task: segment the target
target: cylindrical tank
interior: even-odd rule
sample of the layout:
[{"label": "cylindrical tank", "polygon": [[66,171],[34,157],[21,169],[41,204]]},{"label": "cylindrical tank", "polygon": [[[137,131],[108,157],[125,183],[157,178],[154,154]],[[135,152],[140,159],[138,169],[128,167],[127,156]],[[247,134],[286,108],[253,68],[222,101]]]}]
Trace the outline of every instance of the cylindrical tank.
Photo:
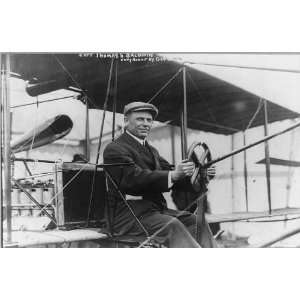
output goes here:
[{"label": "cylindrical tank", "polygon": [[53,180],[49,180],[44,186],[43,198],[44,204],[49,204],[53,203],[54,193],[55,195]]},{"label": "cylindrical tank", "polygon": [[12,188],[12,196],[11,201],[12,205],[16,205],[20,204],[20,198],[21,190],[15,185],[13,185]]},{"label": "cylindrical tank", "polygon": [[[20,194],[21,216],[27,216],[31,215],[30,204],[31,206],[32,202],[26,194],[21,190]],[[32,193],[32,186],[33,186],[31,181],[27,181],[23,182],[20,182],[20,183],[25,190],[26,191],[30,194]]]}]

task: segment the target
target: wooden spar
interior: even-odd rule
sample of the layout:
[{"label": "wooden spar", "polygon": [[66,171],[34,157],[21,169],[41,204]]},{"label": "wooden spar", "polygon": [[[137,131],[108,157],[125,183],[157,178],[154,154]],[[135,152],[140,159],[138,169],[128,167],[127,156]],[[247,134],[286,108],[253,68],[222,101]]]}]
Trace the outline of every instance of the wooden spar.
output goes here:
[{"label": "wooden spar", "polygon": [[4,95],[3,112],[4,134],[3,156],[4,160],[4,193],[3,197],[6,204],[6,211],[7,233],[7,242],[10,243],[11,241],[11,232],[12,228],[11,217],[11,158],[10,160],[11,154],[10,144],[11,140],[11,136],[10,107],[10,92],[9,88],[10,68],[10,58],[9,54],[6,54],[4,64],[5,64],[4,73]]},{"label": "wooden spar", "polygon": [[[292,180],[293,169],[290,165],[288,169],[287,183],[286,187],[287,191],[286,200],[286,207],[289,207],[290,203],[291,188]],[[290,148],[289,155],[289,161],[292,161],[294,154],[294,146],[295,138],[295,134],[294,130],[291,134]]]},{"label": "wooden spar", "polygon": [[86,98],[86,115],[85,132],[85,146],[84,144],[85,152],[85,157],[87,160],[88,162],[90,159],[90,134],[89,117],[89,103],[87,97]]},{"label": "wooden spar", "polygon": [[[187,158],[187,100],[186,81],[186,69],[185,65],[182,69],[182,73],[183,77],[182,76],[183,82],[183,100],[181,114],[181,141],[181,152],[182,160],[188,159]],[[188,199],[186,191],[184,194],[184,198],[185,208],[188,204]]]},{"label": "wooden spar", "polygon": [[[85,165],[96,166],[99,168],[101,167],[112,166],[119,166],[130,165],[133,163],[125,163],[107,164],[97,164],[97,165],[93,163],[87,162],[63,162],[73,165],[79,165],[81,166],[85,164]],[[59,160],[55,161],[49,160],[44,160],[36,159],[38,160],[27,158],[15,158],[12,160],[17,161],[35,162],[49,163],[54,164],[55,164],[59,162]]]},{"label": "wooden spar", "polygon": [[116,115],[117,97],[117,86],[118,72],[117,74],[118,61],[116,61],[115,66],[115,73],[114,84],[113,101],[113,115],[112,132],[112,141],[116,140],[115,139],[115,123]]},{"label": "wooden spar", "polygon": [[[231,181],[231,210],[233,214],[235,211],[235,187],[234,170],[235,166],[234,161],[234,157],[231,157],[231,171],[230,175]],[[234,134],[232,134],[231,137],[231,151],[233,151],[234,147]],[[232,233],[235,233],[235,224],[233,223],[232,222],[231,227]]]},{"label": "wooden spar", "polygon": [[48,163],[52,164],[57,163],[57,161],[51,160],[38,159],[24,158],[13,158],[14,161],[29,162],[35,162],[44,163]]},{"label": "wooden spar", "polygon": [[181,142],[182,158],[183,160],[187,158],[187,100],[186,81],[186,67],[183,67],[183,102],[181,114]]},{"label": "wooden spar", "polygon": [[[232,202],[233,204],[234,202],[234,174],[233,176],[234,172],[234,159],[235,158],[231,157],[231,165],[230,170],[231,170],[230,174],[231,182],[232,198]],[[234,147],[234,135],[231,135],[231,151],[233,151]],[[234,208],[232,203],[232,212],[234,211]]]},{"label": "wooden spar", "polygon": [[[247,162],[247,154],[245,150],[244,153],[244,175],[245,191],[246,208],[247,213],[249,211],[248,194],[248,179]],[[244,147],[246,144],[246,133],[244,130],[243,135],[243,141]]]},{"label": "wooden spar", "polygon": [[2,151],[2,140],[3,124],[2,120],[3,114],[2,115],[3,107],[3,83],[2,64],[2,60],[3,54],[0,53],[0,248],[3,248],[3,208],[3,199],[2,172],[3,168],[2,161],[3,154]]},{"label": "wooden spar", "polygon": [[112,58],[110,67],[108,83],[107,84],[106,94],[105,99],[103,106],[103,110],[101,123],[100,128],[98,145],[96,154],[96,158],[93,176],[92,180],[90,197],[86,224],[87,226],[89,225],[89,221],[91,209],[91,207],[93,200],[94,195],[95,183],[97,169],[97,165],[99,160],[103,134],[105,118],[107,109],[108,102],[111,88],[111,82],[113,70],[114,58]]},{"label": "wooden spar", "polygon": [[[270,156],[269,145],[268,141],[265,141],[264,143],[265,147],[265,151],[266,165],[265,163],[266,169],[266,173],[267,189],[268,203],[269,213],[271,214],[272,209],[271,200],[271,190],[270,171]],[[264,132],[265,136],[268,136],[268,120],[267,101],[265,100],[263,101],[264,107]]]},{"label": "wooden spar", "polygon": [[170,128],[171,134],[171,150],[172,164],[175,165],[175,127],[173,126],[168,127]]},{"label": "wooden spar", "polygon": [[225,155],[221,156],[220,157],[210,161],[203,165],[204,168],[207,168],[212,165],[216,163],[224,160],[230,157],[239,153],[255,146],[271,139],[283,134],[296,128],[300,126],[300,121],[290,126],[285,129],[271,135],[265,136],[264,138],[260,139],[257,141],[240,148],[233,151]]}]

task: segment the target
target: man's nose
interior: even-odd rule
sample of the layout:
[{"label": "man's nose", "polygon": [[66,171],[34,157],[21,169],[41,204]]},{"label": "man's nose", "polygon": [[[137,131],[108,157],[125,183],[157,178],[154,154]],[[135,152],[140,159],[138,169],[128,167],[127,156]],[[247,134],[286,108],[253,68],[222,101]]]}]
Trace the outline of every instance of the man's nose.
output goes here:
[{"label": "man's nose", "polygon": [[143,123],[144,126],[150,126],[151,124],[151,122],[147,120],[144,120]]}]

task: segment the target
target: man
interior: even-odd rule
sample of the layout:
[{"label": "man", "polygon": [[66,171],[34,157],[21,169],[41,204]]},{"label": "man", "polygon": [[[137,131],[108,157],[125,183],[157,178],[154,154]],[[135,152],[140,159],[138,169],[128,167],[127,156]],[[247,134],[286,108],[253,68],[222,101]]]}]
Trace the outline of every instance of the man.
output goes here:
[{"label": "man", "polygon": [[[125,132],[117,139],[106,147],[104,154],[104,163],[132,163],[132,165],[117,167],[110,167],[109,171],[136,216],[149,234],[159,238],[167,247],[186,247],[195,248],[200,246],[196,241],[194,237],[196,225],[196,216],[189,212],[172,210],[167,208],[166,201],[162,194],[181,185],[189,177],[193,174],[195,166],[193,162],[183,161],[176,165],[173,170],[171,166],[166,160],[162,158],[154,147],[150,146],[146,139],[151,129],[154,120],[158,113],[157,109],[154,105],[142,102],[132,102],[124,107],[124,114]],[[110,218],[113,228],[115,234],[124,235],[143,235],[144,231],[135,219],[115,188],[109,183],[109,206]],[[202,240],[200,243],[202,247],[215,247],[216,243],[213,238],[207,223],[205,223],[205,228],[203,228]]]}]

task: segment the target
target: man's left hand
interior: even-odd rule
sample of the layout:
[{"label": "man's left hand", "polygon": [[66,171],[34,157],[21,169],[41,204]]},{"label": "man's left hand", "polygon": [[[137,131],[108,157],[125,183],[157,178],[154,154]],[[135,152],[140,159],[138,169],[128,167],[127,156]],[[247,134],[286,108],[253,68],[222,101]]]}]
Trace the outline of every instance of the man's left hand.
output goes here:
[{"label": "man's left hand", "polygon": [[216,174],[216,167],[214,166],[210,166],[212,167],[207,168],[207,176],[208,176],[210,180],[214,178]]}]

